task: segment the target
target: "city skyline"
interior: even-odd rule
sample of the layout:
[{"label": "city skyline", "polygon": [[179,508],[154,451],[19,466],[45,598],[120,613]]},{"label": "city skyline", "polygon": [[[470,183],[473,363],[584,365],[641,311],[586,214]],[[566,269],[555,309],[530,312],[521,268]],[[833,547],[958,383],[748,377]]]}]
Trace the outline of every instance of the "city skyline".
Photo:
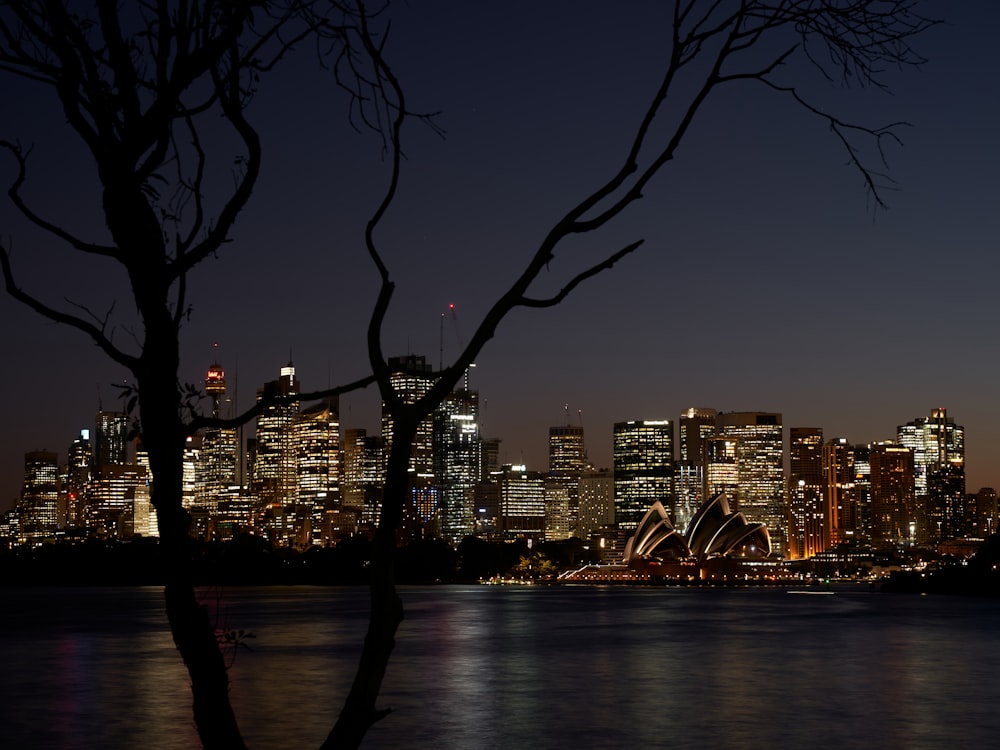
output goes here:
[{"label": "city skyline", "polygon": [[[482,395],[483,436],[501,436],[504,460],[544,468],[547,428],[561,423],[565,404],[582,415],[592,461],[611,466],[611,424],[636,419],[675,419],[688,406],[782,412],[785,426],[818,427],[855,444],[892,438],[898,425],[942,405],[966,426],[968,489],[1000,485],[1000,410],[993,386],[1000,356],[994,349],[997,189],[990,179],[1000,165],[997,59],[987,35],[1000,16],[995,3],[973,2],[946,10],[950,18],[915,44],[930,60],[922,70],[889,77],[894,97],[867,90],[814,89],[832,108],[868,122],[910,121],[901,149],[887,144],[891,176],[901,189],[887,194],[890,209],[872,215],[857,177],[825,128],[760,90],[723,96],[697,123],[673,173],[658,182],[610,242],[646,237],[646,247],[553,310],[516,312],[479,359],[471,383]],[[642,74],[655,56],[654,9],[637,5],[614,16],[557,2],[532,12],[530,29],[509,9],[400,9],[393,42],[412,100],[442,113],[447,140],[412,130],[402,194],[382,237],[401,287],[384,348],[391,355],[453,356],[501,285],[561,211],[613,164],[650,83]],[[352,133],[332,92],[305,73],[284,89],[264,85],[252,111],[265,129],[265,171],[250,211],[238,222],[233,244],[191,281],[192,310],[183,350],[185,379],[199,383],[219,341],[219,360],[235,379],[240,409],[292,354],[307,391],[351,380],[368,372],[362,341],[375,278],[361,249],[360,228],[381,190],[377,144]],[[74,331],[48,324],[5,296],[0,299],[10,428],[0,438],[0,507],[9,508],[20,489],[25,452],[48,449],[62,456],[80,428],[91,428],[96,405],[116,410],[122,373]],[[66,154],[59,115],[26,84],[17,84],[0,136],[35,143],[28,185],[59,220],[95,231],[93,187],[78,156]],[[129,337],[128,299],[102,269],[84,268],[58,250],[54,261],[5,202],[0,222],[13,244],[13,261],[24,282],[102,313],[117,301],[119,340]],[[342,426],[378,430],[378,396],[371,391],[341,399]],[[487,40],[522,39],[514,60],[489,54]],[[10,180],[12,166],[2,163],[0,180]]]},{"label": "city skyline", "polygon": [[[841,435],[825,434],[822,426],[799,426],[784,421],[781,413],[716,410],[710,407],[690,407],[667,419],[618,421],[607,427],[615,448],[607,464],[592,457],[588,449],[595,436],[580,424],[572,424],[568,405],[564,405],[565,423],[547,427],[544,458],[536,463],[509,459],[503,452],[503,436],[484,434],[472,415],[476,441],[499,442],[499,465],[519,465],[530,472],[554,478],[590,470],[608,472],[625,486],[634,480],[634,470],[671,478],[665,488],[616,495],[618,514],[634,523],[654,500],[670,495],[676,503],[677,519],[683,527],[690,515],[689,502],[699,505],[704,499],[696,489],[697,500],[687,496],[683,469],[685,465],[721,466],[715,461],[727,462],[715,444],[731,442],[732,460],[741,470],[727,480],[709,468],[704,476],[706,497],[720,491],[742,498],[743,510],[769,523],[778,548],[785,548],[783,525],[778,520],[786,511],[766,508],[767,498],[779,499],[796,515],[794,479],[804,477],[796,447],[805,435],[814,435],[814,446],[896,444],[910,451],[919,467],[934,459],[947,463],[948,450],[956,450],[964,489],[970,495],[988,486],[965,481],[965,426],[958,425],[942,406],[898,424],[891,435],[853,443]],[[46,453],[60,466],[68,465],[72,476],[74,453],[81,439],[89,439],[95,450],[94,466],[104,463],[101,452],[118,451],[108,462],[116,464],[135,462],[135,447],[126,448],[124,415],[106,410],[97,412],[91,425],[77,430],[65,451],[42,449],[24,451],[26,476],[36,455]],[[373,432],[343,424],[336,400],[296,400],[291,410],[279,406],[281,424],[291,424],[292,415],[326,414],[338,438],[332,464],[343,467],[343,451],[351,449],[357,433],[385,437],[385,423]],[[268,449],[273,407],[256,421],[250,421],[241,433],[245,436],[231,460],[245,466],[236,470],[247,490],[259,494],[251,482],[251,467]],[[439,410],[433,421],[458,413],[477,415],[478,391],[457,390]],[[296,369],[291,361],[279,368],[279,378],[256,389],[256,398],[267,392],[303,393]],[[205,383],[213,414],[220,414],[220,401],[226,400],[225,371],[217,362],[207,369]],[[414,449],[414,460],[425,466],[415,474],[431,482],[436,474],[448,475],[452,472],[437,463],[437,443],[434,448],[436,469],[431,467],[431,440],[429,432],[426,447],[419,440]],[[424,369],[424,358],[417,354],[393,359],[398,365]],[[948,448],[935,437],[934,425],[939,416],[948,426]],[[915,489],[918,495],[928,491],[926,468],[918,468]],[[198,434],[197,446],[207,451],[217,429]],[[406,375],[409,390],[421,390],[419,383]],[[661,455],[670,455],[670,466],[655,465]],[[234,482],[221,480],[211,484],[221,491]],[[747,463],[738,456],[747,451],[753,461]],[[477,479],[469,476],[462,486],[472,486]],[[284,466],[282,460],[271,458],[274,467]],[[233,441],[237,440],[237,431],[227,429]],[[755,492],[765,501],[758,509]],[[957,441],[951,449],[953,430],[957,430]],[[691,460],[693,453],[701,453],[701,459]],[[707,434],[701,424],[712,425]],[[15,494],[10,504],[11,508],[19,498]],[[452,480],[438,478],[445,486]],[[470,406],[455,407],[469,400]],[[931,456],[940,449],[943,456]],[[955,500],[964,503],[964,494]],[[128,450],[131,462],[124,460]],[[479,466],[477,447],[475,465]]]}]

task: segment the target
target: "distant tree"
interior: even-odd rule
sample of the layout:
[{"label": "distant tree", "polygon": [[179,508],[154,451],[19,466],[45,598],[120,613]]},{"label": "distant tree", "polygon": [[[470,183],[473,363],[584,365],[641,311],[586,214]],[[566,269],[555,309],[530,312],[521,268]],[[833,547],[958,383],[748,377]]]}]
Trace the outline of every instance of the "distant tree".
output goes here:
[{"label": "distant tree", "polygon": [[[189,518],[181,506],[182,449],[185,436],[207,421],[194,414],[191,389],[178,382],[180,326],[188,314],[185,280],[196,266],[222,249],[258,178],[262,146],[245,108],[260,81],[300,40],[319,35],[330,42],[360,120],[382,133],[392,169],[388,186],[365,231],[365,246],[382,282],[367,329],[370,375],[339,390],[375,382],[393,423],[381,514],[371,549],[371,616],[355,680],[324,747],[358,747],[370,726],[388,713],[376,704],[403,611],[395,586],[395,539],[407,498],[410,450],[419,424],[444,401],[513,309],[555,307],[584,282],[609,269],[642,245],[641,239],[608,249],[602,260],[568,270],[557,293],[539,296],[531,290],[569,238],[601,229],[621,218],[673,159],[706,101],[719,89],[752,83],[791,99],[822,122],[843,145],[877,206],[882,205],[881,144],[896,137],[894,127],[852,123],[823,110],[778,75],[785,67],[810,62],[830,80],[884,87],[883,68],[920,64],[909,41],[933,23],[916,12],[916,0],[675,0],[670,24],[663,29],[663,73],[616,167],[605,181],[582,191],[577,204],[552,224],[505,293],[495,301],[454,363],[430,375],[429,392],[412,404],[393,388],[381,334],[396,286],[375,235],[395,200],[401,176],[403,126],[414,117],[385,54],[385,8],[370,12],[362,2],[229,2],[202,0],[123,3],[100,0],[85,14],[66,0],[0,3],[0,70],[53,89],[69,125],[90,152],[103,190],[102,207],[109,237],[94,242],[75,235],[28,204],[22,194],[28,166],[28,151],[12,141],[1,144],[14,157],[16,174],[7,196],[28,221],[83,254],[117,262],[124,269],[142,328],[130,350],[112,340],[112,312],[53,305],[18,285],[8,246],[0,247],[0,262],[8,293],[46,318],[78,329],[133,375],[138,415],[154,478],[153,494],[168,571],[165,598],[173,637],[190,673],[198,732],[206,748],[244,746],[229,700],[225,663],[205,608],[195,598],[191,576]],[[205,170],[216,164],[232,165],[232,153],[208,152],[199,128],[208,114],[220,115],[237,143],[235,188],[212,207]]]}]

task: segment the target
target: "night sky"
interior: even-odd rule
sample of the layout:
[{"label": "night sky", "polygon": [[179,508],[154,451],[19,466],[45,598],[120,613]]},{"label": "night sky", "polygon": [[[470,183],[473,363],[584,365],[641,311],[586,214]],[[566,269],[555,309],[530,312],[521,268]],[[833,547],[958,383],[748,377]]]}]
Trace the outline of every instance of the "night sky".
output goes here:
[{"label": "night sky", "polygon": [[[723,89],[702,111],[676,159],[611,231],[578,240],[557,255],[539,289],[551,291],[596,254],[644,237],[642,249],[583,287],[557,309],[515,311],[479,359],[471,380],[484,404],[483,435],[501,437],[503,460],[546,469],[548,426],[583,420],[591,461],[609,467],[613,421],[674,418],[687,407],[783,412],[785,426],[813,426],[856,443],[892,439],[897,426],[942,405],[966,429],[968,490],[1000,485],[997,318],[1000,140],[1000,61],[993,37],[1000,25],[1000,2],[925,3],[926,13],[948,15],[913,45],[929,59],[922,69],[885,72],[893,93],[831,85],[798,59],[787,75],[818,103],[862,124],[912,123],[886,151],[896,190],[884,193],[890,209],[874,211],[860,178],[825,125],[758,84]],[[444,139],[414,121],[403,136],[406,155],[401,192],[378,237],[398,287],[384,341],[387,355],[424,354],[434,366],[470,337],[482,313],[516,276],[552,223],[615,170],[658,78],[665,47],[662,3],[492,3],[439,2],[396,6],[387,54],[415,110],[438,111]],[[307,48],[263,85],[249,113],[263,134],[264,162],[258,187],[227,248],[193,274],[189,297],[193,311],[184,331],[184,379],[199,383],[215,358],[223,364],[242,409],[291,356],[304,389],[317,389],[367,375],[364,335],[378,280],[363,248],[363,225],[380,198],[387,174],[377,138],[349,127],[346,101]],[[55,326],[0,295],[7,428],[0,433],[0,510],[10,506],[19,491],[26,450],[65,451],[81,428],[92,428],[99,397],[107,410],[120,407],[113,384],[128,377],[76,331]],[[39,211],[90,238],[104,238],[92,165],[73,139],[49,91],[5,77],[0,137],[34,145],[25,192]],[[78,258],[32,230],[3,201],[0,229],[23,285],[55,304],[66,298],[102,313],[114,303],[115,341],[127,346],[136,328],[123,273],[102,259]],[[342,425],[378,431],[378,396],[373,390],[342,399]],[[233,153],[219,144],[220,186],[225,184]],[[14,179],[14,164],[0,159],[0,184]]]}]

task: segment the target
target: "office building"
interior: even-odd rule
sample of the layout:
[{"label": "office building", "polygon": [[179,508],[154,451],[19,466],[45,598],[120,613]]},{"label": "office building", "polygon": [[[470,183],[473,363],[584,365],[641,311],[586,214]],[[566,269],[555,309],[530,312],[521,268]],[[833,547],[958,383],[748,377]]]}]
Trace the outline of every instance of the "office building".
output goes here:
[{"label": "office building", "polygon": [[834,546],[855,540],[866,538],[862,521],[862,509],[858,500],[856,454],[855,448],[844,438],[835,438],[830,440],[823,446],[822,461],[823,478],[822,489],[824,524],[827,534],[827,547]]},{"label": "office building", "polygon": [[765,523],[769,531],[772,551],[785,556],[788,550],[783,451],[782,415],[778,413],[750,412],[719,413],[717,420],[717,432],[719,436],[736,440],[738,487],[734,500],[737,509],[743,513],[749,521]]},{"label": "office building", "polygon": [[457,543],[475,531],[474,489],[482,475],[482,457],[479,424],[479,392],[463,389],[452,392],[435,412],[433,426],[433,468],[439,495],[438,519],[441,534],[452,543]]},{"label": "office building", "polygon": [[915,502],[914,455],[912,448],[892,443],[880,443],[869,446],[872,528],[872,543],[877,546],[891,546],[919,542],[918,531],[921,527]]},{"label": "office building", "polygon": [[820,428],[790,427],[788,488],[789,496],[789,543],[788,556],[793,559],[810,558],[828,548],[831,542],[830,529],[831,520],[824,511],[823,500],[823,434]]},{"label": "office building", "polygon": [[[433,380],[429,377],[432,370],[425,357],[416,355],[389,358],[390,380],[394,393],[403,403],[414,404],[430,390]],[[433,481],[433,432],[434,418],[432,414],[420,421],[412,443],[409,471],[415,477]],[[382,434],[386,460],[392,447],[393,418],[387,404],[382,402]]]},{"label": "office building", "polygon": [[614,423],[613,431],[613,460],[615,507],[615,523],[618,528],[633,528],[641,520],[653,503],[659,501],[674,516],[673,485],[674,461],[673,438],[673,424],[671,420],[647,420]]}]

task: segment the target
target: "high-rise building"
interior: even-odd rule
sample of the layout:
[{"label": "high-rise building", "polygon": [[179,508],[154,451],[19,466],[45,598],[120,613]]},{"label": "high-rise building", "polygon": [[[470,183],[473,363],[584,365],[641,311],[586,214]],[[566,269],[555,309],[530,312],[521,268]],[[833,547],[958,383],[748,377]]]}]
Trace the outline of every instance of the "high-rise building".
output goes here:
[{"label": "high-rise building", "polygon": [[[203,430],[195,473],[194,504],[205,509],[213,516],[218,513],[220,500],[232,504],[234,493],[233,488],[237,485],[238,449],[237,428],[225,427],[210,427]],[[212,400],[212,418],[223,418],[231,415],[224,413],[225,398],[227,390],[226,374],[220,364],[215,363],[208,370],[205,381],[205,391]]]},{"label": "high-rise building", "polygon": [[673,446],[673,423],[669,420],[615,422],[613,436],[613,461],[615,504],[615,523],[618,528],[634,528],[653,504],[659,501],[674,514],[673,488],[674,451]]},{"label": "high-rise building", "polygon": [[781,413],[745,412],[719,413],[717,420],[718,436],[736,439],[738,487],[734,500],[737,508],[752,522],[762,522],[768,527],[773,551],[782,555],[787,554],[787,514],[784,477],[782,417]]},{"label": "high-rise building", "polygon": [[823,447],[822,461],[823,471],[822,494],[823,502],[824,526],[827,532],[827,546],[833,546],[863,537],[862,515],[856,490],[856,482],[857,472],[855,460],[855,448],[844,438],[835,438],[828,441]]},{"label": "high-rise building", "polygon": [[79,436],[69,445],[68,453],[67,474],[65,491],[67,504],[67,525],[75,527],[85,527],[86,523],[87,490],[90,482],[93,462],[90,439],[90,430],[82,429]]},{"label": "high-rise building", "polygon": [[586,539],[599,530],[613,526],[615,518],[614,495],[614,481],[612,472],[603,469],[598,471],[588,471],[580,477],[578,485],[579,507],[577,536]]},{"label": "high-rise building", "polygon": [[88,493],[88,509],[89,525],[98,535],[111,537],[128,538],[135,534],[146,536],[156,534],[153,515],[150,506],[149,474],[146,466],[139,464],[102,464],[94,473]]},{"label": "high-rise building", "polygon": [[481,438],[481,468],[480,481],[485,482],[489,481],[501,472],[503,463],[501,459],[501,451],[500,447],[502,442],[501,438]]},{"label": "high-rise building", "polygon": [[830,519],[826,517],[823,505],[823,435],[821,428],[790,427],[788,488],[789,496],[789,558],[809,558],[823,551],[831,544],[830,531]]},{"label": "high-rise building", "polygon": [[343,511],[354,515],[359,523],[372,527],[377,523],[380,511],[384,478],[384,447],[380,436],[368,436],[364,428],[352,428],[344,431],[342,443],[342,475],[341,490]]},{"label": "high-rise building", "polygon": [[676,465],[674,479],[674,487],[676,522],[677,528],[683,529],[687,527],[697,510],[705,502],[705,467],[707,452],[707,441],[715,435],[717,411],[714,409],[693,407],[682,411],[679,421],[679,458]]},{"label": "high-rise building", "polygon": [[917,542],[918,523],[915,499],[914,464],[914,452],[909,447],[891,443],[880,443],[869,446],[872,526],[872,540],[874,545],[883,546]]},{"label": "high-rise building", "polygon": [[296,500],[298,483],[297,471],[298,449],[293,423],[299,412],[299,402],[296,397],[302,391],[293,365],[290,361],[286,366],[281,368],[279,378],[264,385],[257,393],[258,402],[265,399],[282,399],[277,403],[268,403],[256,420],[254,448],[250,465],[251,491],[256,503],[256,514],[259,526],[272,541],[283,544],[293,544],[296,538],[295,519],[293,509]]},{"label": "high-rise building", "polygon": [[706,498],[710,498],[719,493],[724,493],[730,498],[734,498],[738,495],[739,479],[737,445],[737,440],[733,438],[713,437],[705,440],[704,444],[705,458],[705,488],[703,494]]},{"label": "high-rise building", "polygon": [[128,423],[128,417],[126,413],[101,410],[96,414],[94,439],[92,444],[94,467],[98,468],[107,464],[125,464],[128,460],[127,445]]},{"label": "high-rise building", "polygon": [[525,465],[511,465],[504,467],[500,476],[500,483],[498,517],[498,530],[507,538],[526,537],[532,539],[543,539],[545,531],[546,506],[545,480],[540,472],[528,471]]},{"label": "high-rise building", "polygon": [[998,495],[995,489],[991,487],[983,487],[974,495],[975,518],[975,525],[974,532],[977,537],[986,539],[996,533],[1000,519],[998,515]]},{"label": "high-rise building", "polygon": [[25,454],[24,479],[19,504],[20,526],[22,537],[29,540],[43,538],[55,534],[59,526],[58,511],[58,457],[55,453],[44,451],[33,451]]},{"label": "high-rise building", "polygon": [[292,426],[297,452],[297,482],[295,506],[296,524],[301,545],[329,540],[347,533],[340,515],[341,506],[340,487],[340,427],[338,398],[330,398],[313,404],[294,417]]},{"label": "high-rise building", "polygon": [[475,528],[474,487],[479,483],[482,473],[482,456],[479,429],[479,393],[474,391],[463,389],[451,392],[434,414],[434,462],[433,467],[439,494],[439,517],[441,534],[454,544],[473,533]]},{"label": "high-rise building", "polygon": [[544,537],[546,541],[558,541],[568,539],[572,534],[571,525],[575,527],[575,519],[571,516],[570,501],[570,489],[568,483],[548,478],[544,485],[545,507],[545,522]]},{"label": "high-rise building", "polygon": [[[405,403],[415,403],[430,390],[433,381],[429,376],[433,369],[424,356],[408,355],[389,358],[390,381],[395,394]],[[412,475],[427,480],[433,478],[433,414],[420,421],[412,444],[409,470]],[[387,460],[392,446],[393,418],[387,406],[384,402],[382,408],[382,435]]]},{"label": "high-rise building", "polygon": [[861,539],[870,543],[873,539],[873,526],[871,496],[870,445],[863,444],[853,446],[854,478],[854,488],[853,492],[856,511],[856,523],[857,533]]},{"label": "high-rise building", "polygon": [[972,514],[966,509],[964,457],[964,428],[955,424],[944,408],[933,409],[930,417],[920,417],[897,428],[897,441],[914,452],[914,476],[919,542],[940,541],[965,534]]},{"label": "high-rise building", "polygon": [[679,421],[679,462],[697,465],[703,465],[705,452],[704,441],[716,434],[716,422],[718,414],[716,409],[692,407],[685,410],[681,413]]},{"label": "high-rise building", "polygon": [[549,427],[549,466],[548,479],[553,482],[562,484],[566,488],[568,507],[568,521],[570,534],[576,534],[578,530],[579,506],[579,477],[589,469],[584,439],[584,429],[582,425],[566,425]]}]

